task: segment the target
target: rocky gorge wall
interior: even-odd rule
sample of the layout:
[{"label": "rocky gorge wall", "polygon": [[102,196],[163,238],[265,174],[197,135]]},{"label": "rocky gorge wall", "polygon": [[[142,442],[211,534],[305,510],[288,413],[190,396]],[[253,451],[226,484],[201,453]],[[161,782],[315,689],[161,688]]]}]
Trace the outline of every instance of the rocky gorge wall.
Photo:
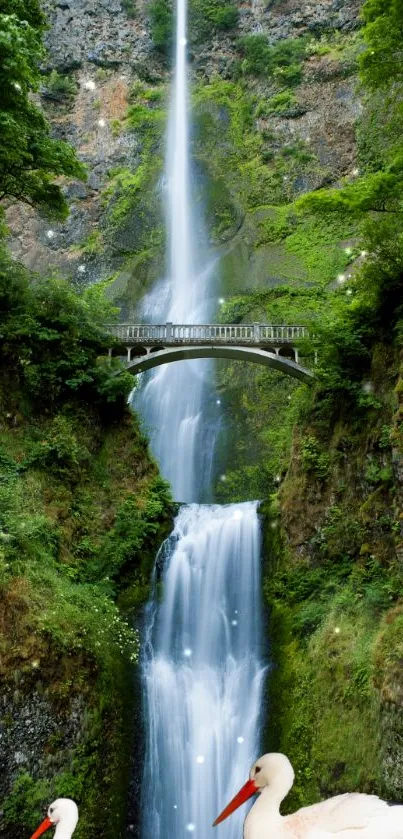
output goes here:
[{"label": "rocky gorge wall", "polygon": [[[284,750],[297,769],[296,789],[286,806],[291,808],[349,788],[378,792],[390,798],[401,798],[402,687],[399,668],[401,660],[401,455],[399,352],[380,339],[362,376],[362,403],[355,414],[348,402],[327,414],[328,392],[323,387],[313,393],[261,368],[245,372],[243,365],[223,362],[216,368],[224,432],[217,448],[216,498],[220,501],[264,498],[266,553],[265,595],[270,608],[273,673],[269,688],[269,721],[265,737],[267,748]],[[325,322],[332,291],[354,295],[353,282],[365,268],[366,256],[357,219],[301,210],[298,200],[308,191],[353,184],[368,164],[365,134],[372,117],[358,84],[357,71],[361,52],[359,2],[275,2],[256,3],[237,5],[238,18],[232,27],[190,35],[194,120],[193,151],[200,206],[207,218],[212,248],[221,258],[216,294],[224,297],[216,316],[227,322],[263,320],[315,324]],[[63,1],[46,6],[50,24],[41,102],[57,136],[71,141],[88,167],[88,180],[66,186],[72,212],[66,223],[51,225],[27,208],[9,208],[10,244],[15,256],[37,272],[58,271],[79,287],[102,281],[108,296],[120,305],[122,319],[135,315],[140,298],[164,269],[164,235],[162,215],[164,135],[171,68],[168,52],[157,46],[151,5]],[[67,738],[78,754],[101,735],[96,707],[94,729],[81,700],[82,682],[69,697],[51,696],[53,674],[43,665],[45,689],[30,686],[35,652],[30,648],[23,668],[23,683],[9,684],[3,698],[17,715],[15,727],[3,717],[14,778],[46,769],[46,785],[13,789],[6,816],[16,835],[19,830],[18,808],[47,798],[52,767],[69,766]],[[114,700],[116,714],[108,757],[121,740],[122,700]],[[110,448],[107,464],[131,463],[126,445]],[[85,753],[80,783],[94,779],[94,755]],[[93,539],[84,534],[77,547],[79,555],[91,559]],[[24,726],[40,731],[24,751]],[[110,497],[106,489],[102,502],[108,526]],[[136,597],[144,596],[147,584],[140,573]],[[132,605],[123,583],[120,599],[124,607]],[[79,830],[97,833],[96,818]],[[127,684],[116,678],[116,690],[124,697]],[[201,8],[194,0],[189,10],[196,20]],[[131,494],[132,482],[124,467],[124,486]],[[91,684],[90,694],[105,700],[103,687],[98,693]],[[40,749],[46,750],[45,764],[37,762]],[[91,819],[98,806],[95,798],[89,809]],[[74,778],[64,778],[70,795]],[[65,521],[76,519],[73,506]],[[129,519],[117,516],[124,530]],[[116,763],[110,778],[119,776]]]},{"label": "rocky gorge wall", "polygon": [[[38,424],[27,427],[20,419],[17,429],[0,429],[2,492],[3,507],[5,492],[12,491],[15,499],[2,526],[2,541],[9,549],[1,554],[0,626],[1,630],[0,667],[0,793],[1,797],[0,836],[17,837],[39,823],[45,806],[57,796],[73,797],[82,807],[78,835],[97,836],[102,825],[103,836],[125,835],[127,824],[132,825],[129,835],[136,835],[137,810],[128,798],[129,786],[140,783],[139,761],[133,762],[141,746],[140,700],[137,667],[138,635],[129,626],[137,625],[147,596],[155,553],[172,524],[172,510],[153,463],[149,460],[146,444],[129,417],[119,428],[112,428],[91,440],[93,429],[83,429],[79,420],[77,430],[91,442],[91,467],[82,469],[80,479],[70,486],[66,471],[60,480],[49,467],[47,477],[36,466],[17,480],[4,478],[4,461],[11,455],[19,465],[31,448]],[[116,573],[108,560],[108,575],[96,568],[96,556],[110,542],[114,559],[124,558],[122,569]],[[11,579],[6,572],[16,563],[14,552],[21,557]],[[42,423],[42,434],[50,431],[47,423]]]},{"label": "rocky gorge wall", "polygon": [[139,782],[139,761],[132,770],[133,756],[141,745],[140,706],[137,666],[141,610],[148,597],[151,574],[156,552],[172,526],[173,510],[169,488],[161,478],[136,420],[126,405],[134,381],[116,362],[104,363],[109,340],[102,330],[106,310],[101,298],[79,297],[68,284],[32,276],[2,253],[0,264],[0,290],[2,314],[0,390],[0,836],[30,835],[51,801],[60,796],[73,797],[81,810],[77,836],[124,836],[127,813],[134,827],[135,813],[128,801],[129,782]]},{"label": "rocky gorge wall", "polygon": [[402,541],[401,482],[401,358],[391,347],[378,345],[372,360],[370,375],[372,405],[357,419],[340,404],[337,421],[327,425],[320,397],[313,397],[305,418],[294,432],[291,460],[278,492],[266,506],[266,570],[264,588],[270,611],[271,650],[276,663],[269,687],[269,721],[266,732],[267,748],[287,752],[296,769],[296,785],[286,805],[288,811],[318,799],[353,789],[374,793],[394,802],[403,799],[402,745],[403,720],[402,645],[401,561]]},{"label": "rocky gorge wall", "polygon": [[[228,32],[212,33],[192,46],[192,72],[195,88],[195,158],[211,185],[201,198],[206,205],[213,242],[223,256],[222,281],[225,292],[305,277],[303,266],[279,249],[261,239],[261,206],[287,202],[302,192],[353,174],[356,165],[354,127],[361,106],[355,93],[353,44],[359,2],[323,2],[239,4],[237,26]],[[149,10],[144,3],[124,7],[118,0],[96,4],[88,0],[66,2],[44,4],[50,22],[46,40],[49,52],[44,72],[41,102],[52,124],[55,136],[71,141],[88,167],[88,183],[73,183],[66,188],[72,210],[65,224],[51,225],[20,205],[9,210],[11,252],[33,270],[57,270],[79,284],[113,279],[110,293],[131,310],[142,292],[161,273],[163,243],[160,183],[163,155],[162,141],[170,76],[169,59],[156,50],[151,37]],[[269,45],[306,36],[302,78],[288,91],[293,104],[270,102],[283,86],[278,76],[262,77],[242,70],[242,51],[238,40],[251,35],[265,36]],[[241,173],[244,137],[226,132],[222,96],[213,84],[220,81],[234,84],[240,107],[247,108],[251,149],[244,149],[244,158],[256,163],[256,171]],[[203,151],[208,113],[213,131],[222,137],[209,161]],[[251,197],[247,179],[260,178],[259,166],[264,165],[264,188]],[[141,174],[151,144],[158,159],[141,184]],[[69,94],[49,76],[51,69],[73,85]],[[226,156],[229,141],[232,153]]]}]

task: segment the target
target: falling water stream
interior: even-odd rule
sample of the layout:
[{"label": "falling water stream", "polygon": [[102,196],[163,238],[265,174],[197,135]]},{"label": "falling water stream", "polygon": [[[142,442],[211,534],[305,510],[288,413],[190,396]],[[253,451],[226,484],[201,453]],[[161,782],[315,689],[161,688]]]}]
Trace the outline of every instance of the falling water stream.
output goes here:
[{"label": "falling water stream", "polygon": [[[165,365],[144,379],[134,402],[149,429],[151,444],[164,476],[170,481],[175,499],[188,503],[180,508],[173,533],[164,546],[157,567],[162,567],[163,597],[159,602],[157,580],[147,610],[142,666],[146,733],[146,750],[142,794],[142,839],[181,839],[192,833],[201,839],[212,836],[212,820],[246,779],[246,772],[259,750],[258,726],[264,671],[260,655],[260,541],[257,503],[206,505],[199,504],[208,475],[212,446],[206,435],[206,404],[211,397],[211,365],[200,361]],[[199,212],[197,222],[192,195],[186,54],[186,0],[177,0],[176,62],[168,134],[166,165],[166,212],[169,249],[167,276],[144,302],[143,316],[150,321],[208,322],[215,267],[206,250]],[[238,812],[220,827],[220,839],[240,839],[244,812]]]},{"label": "falling water stream", "polygon": [[[259,528],[255,502],[225,506],[189,505],[181,509],[171,540],[171,554],[164,573],[164,601],[159,606],[155,600],[150,604],[144,667],[145,692],[147,697],[148,731],[143,800],[143,836],[155,839],[179,839],[191,832],[203,839],[212,835],[211,825],[214,819],[246,779],[246,772],[257,755],[258,745],[257,727],[264,671],[257,654],[260,632],[259,606],[260,576]],[[241,839],[244,814],[241,810],[220,827],[220,838]]]},{"label": "falling water stream", "polygon": [[[167,276],[144,302],[143,314],[147,320],[163,322],[186,323],[209,322],[214,260],[206,254],[206,243],[199,213],[195,213],[192,197],[192,173],[189,150],[188,92],[186,58],[186,0],[179,0],[177,10],[176,56],[175,73],[169,120],[165,178],[167,199],[165,208],[168,246]],[[136,405],[149,428],[152,448],[159,462],[162,473],[170,482],[176,499],[183,502],[200,501],[200,485],[206,483],[206,454],[212,446],[205,440],[206,429],[202,421],[202,408],[206,382],[209,378],[210,362],[187,362],[160,367],[149,375],[136,400]]]}]

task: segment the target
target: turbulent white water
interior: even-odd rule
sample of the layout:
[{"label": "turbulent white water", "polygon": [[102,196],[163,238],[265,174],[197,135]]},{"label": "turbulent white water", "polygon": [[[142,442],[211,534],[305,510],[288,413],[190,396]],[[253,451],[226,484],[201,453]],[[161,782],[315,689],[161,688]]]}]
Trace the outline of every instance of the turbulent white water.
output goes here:
[{"label": "turbulent white water", "polygon": [[[164,602],[158,606],[155,602],[149,605],[148,635],[144,665],[144,679],[148,716],[146,766],[143,797],[143,836],[155,839],[179,839],[193,833],[200,839],[210,838],[212,821],[245,781],[249,767],[258,754],[258,720],[264,671],[258,655],[260,632],[260,550],[259,527],[255,502],[224,506],[187,505],[178,515],[164,571]],[[245,811],[244,807],[219,827],[221,839],[240,839]]]}]

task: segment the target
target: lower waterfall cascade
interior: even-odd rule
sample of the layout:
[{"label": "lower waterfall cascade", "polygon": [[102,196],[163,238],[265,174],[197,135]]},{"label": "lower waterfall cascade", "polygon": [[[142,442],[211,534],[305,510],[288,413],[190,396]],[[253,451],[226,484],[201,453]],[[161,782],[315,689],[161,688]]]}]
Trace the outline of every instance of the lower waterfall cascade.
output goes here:
[{"label": "lower waterfall cascade", "polygon": [[[160,839],[178,839],[192,833],[203,839],[210,835],[212,822],[222,806],[239,787],[259,748],[258,726],[265,669],[258,652],[261,634],[260,599],[260,530],[256,502],[223,506],[191,505],[182,507],[176,519],[174,531],[165,546],[163,577],[164,595],[162,603],[158,602],[157,586],[148,607],[145,645],[142,666],[145,706],[147,710],[145,766],[142,801],[142,835]],[[220,829],[223,839],[237,839],[241,835],[244,812],[239,812]]]}]

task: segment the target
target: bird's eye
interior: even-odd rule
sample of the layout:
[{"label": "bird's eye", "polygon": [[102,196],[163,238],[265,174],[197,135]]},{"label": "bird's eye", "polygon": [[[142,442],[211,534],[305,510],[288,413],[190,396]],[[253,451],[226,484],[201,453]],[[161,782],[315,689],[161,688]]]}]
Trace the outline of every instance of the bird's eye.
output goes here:
[{"label": "bird's eye", "polygon": [[259,773],[261,771],[261,767],[260,766],[256,766],[255,769],[255,774]]},{"label": "bird's eye", "polygon": [[53,807],[50,807],[49,810],[50,813],[53,813],[54,809]]}]

